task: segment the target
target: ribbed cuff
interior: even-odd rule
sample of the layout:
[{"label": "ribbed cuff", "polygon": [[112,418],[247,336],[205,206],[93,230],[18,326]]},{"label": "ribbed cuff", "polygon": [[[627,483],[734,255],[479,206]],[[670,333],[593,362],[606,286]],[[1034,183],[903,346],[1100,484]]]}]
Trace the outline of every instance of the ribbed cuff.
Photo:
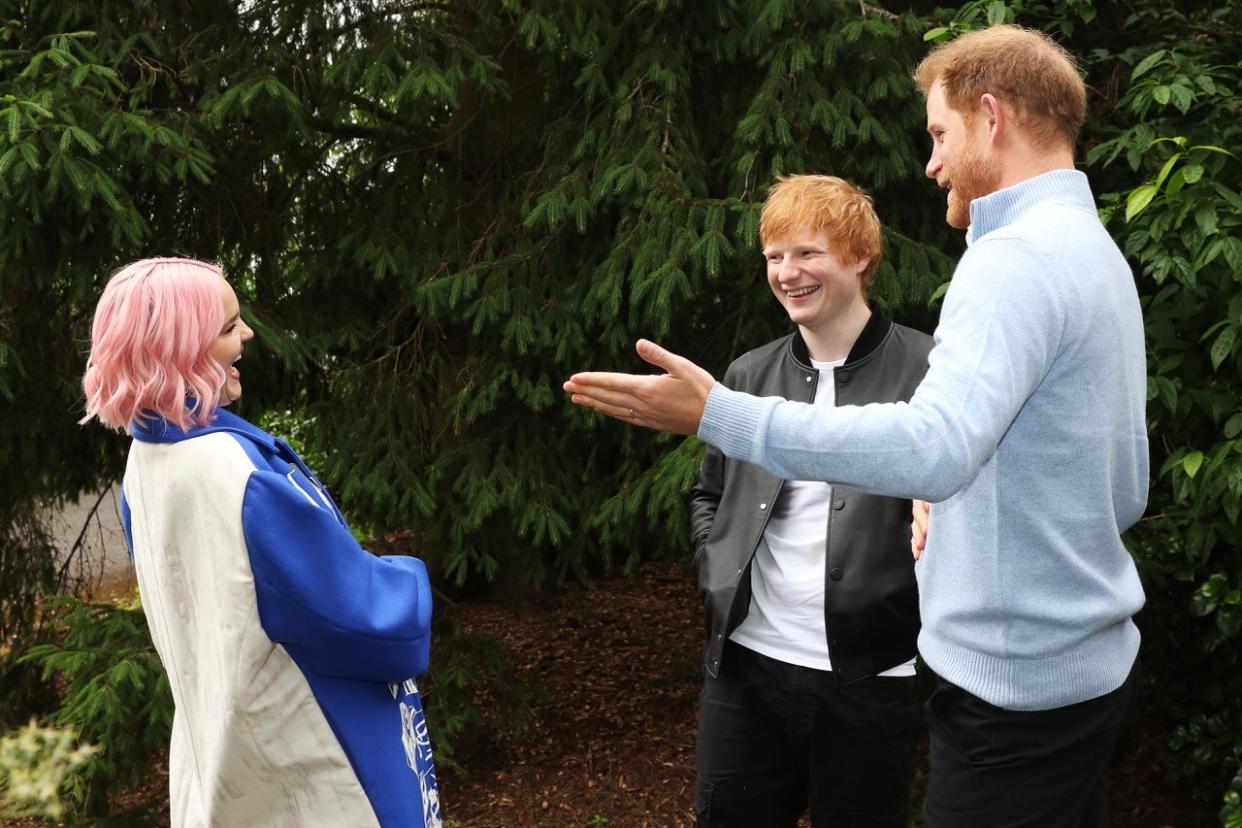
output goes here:
[{"label": "ribbed cuff", "polygon": [[721,450],[728,457],[749,462],[757,462],[762,442],[761,429],[765,423],[774,398],[761,398],[729,389],[717,382],[708,397],[698,432],[699,438]]}]

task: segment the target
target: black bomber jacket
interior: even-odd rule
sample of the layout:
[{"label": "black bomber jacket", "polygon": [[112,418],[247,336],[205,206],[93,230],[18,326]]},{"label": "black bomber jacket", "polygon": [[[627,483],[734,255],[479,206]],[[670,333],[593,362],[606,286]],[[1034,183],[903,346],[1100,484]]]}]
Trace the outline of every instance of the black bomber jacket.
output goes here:
[{"label": "black bomber jacket", "polygon": [[[919,626],[917,591],[910,548],[910,500],[865,494],[834,484],[827,528],[825,579],[825,606],[829,653],[836,682],[847,683],[879,673],[914,657]],[[751,563],[784,482],[757,465],[727,458],[716,448],[708,445],[691,499],[691,529],[699,591],[703,598],[707,639],[703,667],[712,678],[718,676],[725,640],[746,616],[750,605]],[[892,322],[874,310],[843,365],[834,369],[836,405],[908,401],[926,372],[932,337]],[[726,387],[758,396],[778,396],[807,403],[814,399],[819,373],[811,364],[806,344],[798,332],[743,354],[730,365],[722,381]]]}]

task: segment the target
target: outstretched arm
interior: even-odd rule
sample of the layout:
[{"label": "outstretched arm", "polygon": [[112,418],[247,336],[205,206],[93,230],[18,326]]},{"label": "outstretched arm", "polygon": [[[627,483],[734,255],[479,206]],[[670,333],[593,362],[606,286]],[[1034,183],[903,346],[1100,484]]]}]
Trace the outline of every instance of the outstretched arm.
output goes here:
[{"label": "outstretched arm", "polygon": [[637,375],[621,373],[591,372],[574,374],[563,386],[570,395],[573,403],[591,408],[607,416],[652,429],[686,435],[697,433],[707,398],[715,383],[711,374],[688,360],[672,353],[649,340],[639,340],[635,348],[641,358],[665,371],[663,375]]},{"label": "outstretched arm", "polygon": [[762,398],[730,391],[692,363],[649,342],[639,341],[638,354],[667,373],[648,377],[621,374],[576,374],[565,386],[575,402],[638,425],[683,434],[694,433],[732,458],[758,464],[779,477],[844,484],[868,493],[937,501],[947,499],[975,478],[1053,363],[1064,326],[1063,303],[1051,284],[1053,273],[1044,259],[1021,244],[1002,238],[977,242],[972,251],[991,247],[991,255],[968,253],[958,267],[945,302],[927,375],[909,403],[877,403],[826,409],[773,397]]}]

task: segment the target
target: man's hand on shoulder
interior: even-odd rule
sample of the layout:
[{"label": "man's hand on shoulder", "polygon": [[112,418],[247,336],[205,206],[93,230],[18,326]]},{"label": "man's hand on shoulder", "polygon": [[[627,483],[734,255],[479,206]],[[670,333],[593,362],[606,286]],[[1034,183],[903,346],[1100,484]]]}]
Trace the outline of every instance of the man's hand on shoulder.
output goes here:
[{"label": "man's hand on shoulder", "polygon": [[574,404],[585,406],[622,421],[661,431],[688,435],[697,433],[707,399],[716,381],[708,372],[686,359],[674,354],[647,340],[639,340],[636,349],[641,358],[665,371],[663,375],[639,375],[604,372],[575,373],[563,386]]}]

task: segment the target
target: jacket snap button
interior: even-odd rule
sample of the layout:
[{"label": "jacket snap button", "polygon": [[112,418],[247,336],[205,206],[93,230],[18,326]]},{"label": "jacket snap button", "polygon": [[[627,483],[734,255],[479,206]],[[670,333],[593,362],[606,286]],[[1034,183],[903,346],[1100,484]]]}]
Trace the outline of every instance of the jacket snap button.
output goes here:
[{"label": "jacket snap button", "polygon": [[830,575],[831,579],[835,581],[839,581],[843,577],[843,573],[841,569],[837,567],[831,568]]},{"label": "jacket snap button", "polygon": [[767,504],[762,502],[759,506],[760,511],[761,510],[766,510],[767,506]]},{"label": "jacket snap button", "polygon": [[812,381],[812,377],[808,375],[805,379],[807,383],[813,382]]},{"label": "jacket snap button", "polygon": [[837,376],[840,383],[848,383],[850,379],[850,372],[838,372]]},{"label": "jacket snap button", "polygon": [[843,498],[839,498],[834,500],[833,505],[834,510],[841,510],[844,506],[845,502]]},{"label": "jacket snap button", "polygon": [[718,640],[722,639],[722,634],[718,633],[717,632],[716,639]]}]

